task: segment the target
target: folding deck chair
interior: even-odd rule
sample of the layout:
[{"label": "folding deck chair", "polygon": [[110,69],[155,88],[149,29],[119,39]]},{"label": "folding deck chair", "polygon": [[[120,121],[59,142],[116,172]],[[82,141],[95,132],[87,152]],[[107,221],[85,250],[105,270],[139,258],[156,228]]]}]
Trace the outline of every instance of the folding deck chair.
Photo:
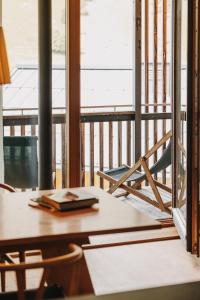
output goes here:
[{"label": "folding deck chair", "polygon": [[[131,167],[126,165],[113,169],[104,172],[98,171],[97,174],[101,177],[107,180],[112,184],[107,193],[113,194],[118,188],[122,188],[126,191],[125,195],[132,194],[136,196],[150,204],[170,214],[171,214],[171,201],[163,202],[162,198],[158,189],[158,187],[171,194],[172,194],[172,189],[154,179],[152,175],[153,175],[165,169],[171,165],[171,138],[172,134],[170,130],[169,132],[160,139],[145,155],[141,157],[135,165]],[[149,169],[147,162],[150,157],[164,144],[169,140],[169,142],[167,146],[159,160]],[[155,197],[155,201],[143,193],[138,189],[144,180],[147,180],[152,190]],[[142,167],[145,172],[140,172],[138,169]],[[125,184],[130,182],[130,185]]]}]

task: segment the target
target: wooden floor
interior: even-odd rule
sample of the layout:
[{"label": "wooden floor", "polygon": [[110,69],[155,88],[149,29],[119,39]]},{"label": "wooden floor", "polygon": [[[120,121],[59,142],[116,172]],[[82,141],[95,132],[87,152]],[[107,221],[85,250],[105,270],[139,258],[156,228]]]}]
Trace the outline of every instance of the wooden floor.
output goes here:
[{"label": "wooden floor", "polygon": [[[38,270],[31,270],[27,271],[26,275],[27,281],[27,288],[29,289],[33,289],[38,287],[42,273],[42,270]],[[10,273],[6,273],[6,290],[7,292],[12,291],[16,291],[16,281],[14,272],[8,272]],[[28,262],[32,262],[37,261],[41,259],[41,256],[37,255],[39,256],[31,256],[26,257],[26,261]],[[17,262],[17,259],[15,259],[13,260]]]},{"label": "wooden floor", "polygon": [[[154,219],[162,219],[169,218],[169,214],[162,212],[158,209],[152,205],[149,204],[137,197],[132,195],[130,195],[126,198],[121,199],[125,201],[141,212],[146,214],[153,218]],[[164,202],[167,202],[171,200],[171,195],[168,193],[160,189],[159,190],[159,191]],[[153,197],[153,194],[150,187],[144,187],[139,191],[141,191],[146,195],[151,198],[155,200]]]},{"label": "wooden floor", "polygon": [[181,240],[173,240],[167,241],[149,243],[100,248],[88,250],[84,251],[95,294],[98,295],[109,294],[142,289],[165,286],[200,281],[200,264],[198,260],[190,254],[186,252],[185,248]]}]

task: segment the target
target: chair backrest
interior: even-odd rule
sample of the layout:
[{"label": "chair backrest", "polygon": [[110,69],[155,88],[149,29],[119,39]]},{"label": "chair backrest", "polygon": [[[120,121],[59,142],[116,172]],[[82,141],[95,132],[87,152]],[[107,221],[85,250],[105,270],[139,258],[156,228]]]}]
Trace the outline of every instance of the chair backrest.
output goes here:
[{"label": "chair backrest", "polygon": [[38,138],[34,136],[7,136],[3,138],[4,148],[5,182],[10,185],[17,188],[36,188],[38,185],[38,169],[37,146],[37,142]]},{"label": "chair backrest", "polygon": [[161,156],[158,160],[150,169],[151,174],[159,173],[161,171],[165,169],[169,166],[171,165],[172,161],[172,140],[170,139],[168,144],[166,148]]},{"label": "chair backrest", "polygon": [[[82,256],[82,249],[78,246],[74,244],[68,244],[68,250],[67,254],[60,256],[41,260],[37,262],[29,263],[23,262],[25,263],[9,264],[0,264],[0,271],[3,272],[14,271],[16,275],[17,286],[18,290],[18,300],[26,300],[26,291],[24,290],[23,279],[24,273],[26,270],[37,269],[43,269],[41,280],[38,288],[35,292],[35,300],[43,299],[44,290],[45,288],[45,284],[48,280],[48,279],[55,270],[57,268],[69,265],[73,265],[74,268],[79,267],[78,262]],[[78,278],[73,277],[69,283],[69,289],[72,282],[74,287],[75,284],[79,284],[78,272],[74,272]],[[65,274],[62,275],[65,276]],[[53,283],[56,284],[56,282]]]}]

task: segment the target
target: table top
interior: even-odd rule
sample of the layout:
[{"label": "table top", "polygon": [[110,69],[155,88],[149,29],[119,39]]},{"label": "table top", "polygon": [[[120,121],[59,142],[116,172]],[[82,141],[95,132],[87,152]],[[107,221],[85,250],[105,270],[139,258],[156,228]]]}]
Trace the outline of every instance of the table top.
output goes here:
[{"label": "table top", "polygon": [[6,193],[0,195],[0,247],[30,244],[53,241],[72,239],[84,239],[93,234],[98,234],[120,232],[125,232],[137,230],[142,230],[150,228],[161,228],[160,223],[139,212],[135,209],[127,204],[115,198],[99,188],[91,187],[80,188],[94,195],[99,198],[99,204],[89,208],[76,210],[69,212],[61,212],[55,211],[53,212],[46,208],[35,208],[28,205],[30,198],[37,197],[50,191],[19,192],[15,193]]}]

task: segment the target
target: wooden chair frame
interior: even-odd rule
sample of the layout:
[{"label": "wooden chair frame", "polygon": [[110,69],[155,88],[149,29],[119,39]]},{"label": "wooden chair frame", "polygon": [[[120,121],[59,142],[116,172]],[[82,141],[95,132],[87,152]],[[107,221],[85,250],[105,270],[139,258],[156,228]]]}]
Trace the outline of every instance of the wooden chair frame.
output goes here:
[{"label": "wooden chair frame", "polygon": [[[34,251],[25,253],[25,251],[18,251],[20,252],[10,253],[0,253],[0,263],[8,262],[9,264],[13,264],[14,262],[13,258],[19,258],[19,260],[21,263],[25,261],[25,257],[31,255],[38,255],[42,253],[39,251]],[[1,281],[1,288],[2,292],[5,292],[6,281],[5,278],[5,273],[2,269],[2,271],[0,271]],[[9,185],[4,183],[0,183],[0,189],[3,189],[13,193],[14,192],[16,192],[15,188]],[[24,287],[26,287],[26,283],[25,274],[24,272]]]},{"label": "wooden chair frame", "polygon": [[16,192],[16,191],[13,187],[9,185],[4,183],[0,183],[0,189],[2,189],[6,190],[10,192]]},{"label": "wooden chair frame", "polygon": [[[28,252],[22,251],[11,253],[1,253],[0,251],[0,263],[2,263],[7,262],[11,264],[15,262],[14,261],[13,259],[18,258],[20,263],[25,262],[25,260],[26,256],[30,256],[41,255],[41,251],[34,250],[30,251],[26,251]],[[5,292],[6,282],[5,277],[5,273],[2,269],[2,271],[0,271],[1,291],[4,292]],[[9,185],[5,183],[0,183],[0,189],[3,189],[10,192],[16,192],[16,189],[10,185]],[[26,287],[26,283],[25,272],[24,275],[24,287]]]},{"label": "wooden chair frame", "polygon": [[[160,139],[150,150],[135,163],[133,167],[128,166],[129,170],[122,176],[120,180],[116,180],[103,172],[99,171],[97,173],[99,176],[109,181],[112,185],[108,191],[111,194],[115,192],[118,188],[122,188],[126,191],[125,195],[132,194],[159,209],[164,212],[171,214],[171,209],[170,207],[173,202],[169,201],[164,203],[160,194],[158,187],[172,194],[172,189],[154,179],[151,173],[147,163],[148,159],[164,144],[172,137],[172,132],[170,131]],[[125,184],[126,180],[137,170],[142,167],[147,178],[144,178],[135,182],[130,186]],[[145,179],[148,181],[151,188],[155,197],[155,201],[141,192],[137,189]]]},{"label": "wooden chair frame", "polygon": [[[13,261],[8,255],[4,253],[0,253],[0,263],[4,263],[6,261],[10,263],[13,263]],[[9,185],[4,183],[0,183],[0,189],[2,189],[6,190],[10,192],[16,192],[14,188],[13,187]],[[2,292],[5,292],[5,273],[2,269],[2,271],[0,271],[1,279],[1,288]],[[22,256],[22,253],[21,253],[19,253],[19,254],[22,260],[21,254]]]},{"label": "wooden chair frame", "polygon": [[[48,280],[48,279],[51,274],[57,267],[66,265],[71,265],[77,263],[81,259],[82,255],[82,249],[78,246],[74,244],[68,244],[68,253],[64,255],[56,257],[45,259],[44,260],[32,263],[28,263],[8,264],[0,264],[0,271],[5,272],[14,271],[16,275],[17,288],[18,298],[20,300],[25,300],[26,298],[24,283],[24,274],[26,270],[37,269],[43,269],[43,273],[40,282],[39,286],[35,293],[35,300],[39,300],[43,299],[43,296],[45,288],[45,284]],[[79,283],[80,268],[80,264],[73,265],[73,271],[70,275],[69,290],[69,294],[74,295],[78,293]]]}]

